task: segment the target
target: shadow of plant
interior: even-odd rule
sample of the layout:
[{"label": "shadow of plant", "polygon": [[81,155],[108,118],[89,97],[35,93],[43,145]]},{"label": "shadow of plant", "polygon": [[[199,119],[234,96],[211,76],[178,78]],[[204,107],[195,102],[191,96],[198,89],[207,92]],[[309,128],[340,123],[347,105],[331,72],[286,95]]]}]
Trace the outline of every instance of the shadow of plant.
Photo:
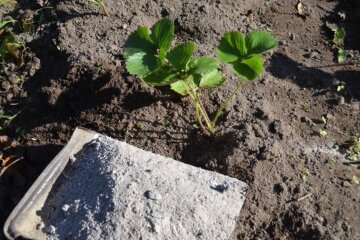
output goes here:
[{"label": "shadow of plant", "polygon": [[[336,71],[335,74],[331,74],[322,70],[320,66],[312,67],[308,67],[291,59],[285,55],[281,53],[275,53],[272,57],[268,70],[276,77],[280,79],[288,80],[292,81],[301,87],[306,88],[331,89],[335,92],[336,88],[336,84],[343,81],[346,85],[347,95],[344,96],[349,100],[353,98],[360,99],[360,71],[352,70],[344,70]],[[338,64],[337,66],[342,66]]]}]

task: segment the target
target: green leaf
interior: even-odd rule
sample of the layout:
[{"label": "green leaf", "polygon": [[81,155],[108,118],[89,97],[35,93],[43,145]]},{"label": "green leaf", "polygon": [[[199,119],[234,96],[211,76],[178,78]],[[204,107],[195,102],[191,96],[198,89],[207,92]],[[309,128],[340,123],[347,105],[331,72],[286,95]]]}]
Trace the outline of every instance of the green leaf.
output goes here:
[{"label": "green leaf", "polygon": [[19,60],[21,56],[19,55],[21,54],[19,50],[19,48],[22,46],[16,40],[14,36],[11,32],[6,32],[2,34],[0,41],[0,59],[4,59],[9,55],[11,55],[14,59]]},{"label": "green leaf", "polygon": [[99,5],[104,1],[102,0],[88,0],[91,2],[97,5]]},{"label": "green leaf", "polygon": [[144,77],[149,74],[153,71],[157,69],[160,65],[156,56],[150,55],[146,53],[142,52],[138,52],[129,56],[126,62],[126,67],[128,72],[132,74],[136,75],[140,77]]},{"label": "green leaf", "polygon": [[15,20],[10,17],[7,18],[3,19],[5,20],[0,20],[0,30],[2,30],[7,24],[11,23],[15,23],[17,21]]},{"label": "green leaf", "polygon": [[216,54],[219,59],[227,63],[231,63],[236,62],[240,58],[246,56],[247,52],[246,46],[245,43],[245,39],[242,33],[238,32],[229,32],[224,35],[225,36],[221,39],[219,47],[216,50]]},{"label": "green leaf", "polygon": [[216,70],[219,66],[219,62],[215,59],[209,57],[203,56],[201,57],[196,57],[190,60],[189,67],[190,65],[191,72],[199,74],[204,74],[212,72]]},{"label": "green leaf", "polygon": [[162,60],[165,56],[165,53],[169,50],[174,34],[174,23],[173,21],[168,19],[169,18],[165,18],[155,23],[151,29],[151,34],[150,36],[152,40],[159,50],[159,56]]},{"label": "green leaf", "polygon": [[248,54],[259,54],[264,52],[273,48],[277,45],[277,43],[276,39],[269,34],[270,33],[259,31],[254,31],[256,32],[252,32],[247,35],[245,40],[246,42],[246,47],[248,51]]},{"label": "green leaf", "polygon": [[181,80],[177,81],[171,84],[171,89],[181,95],[184,96],[188,95],[187,89],[185,81]]},{"label": "green leaf", "polygon": [[184,68],[187,64],[192,56],[196,46],[194,42],[187,42],[178,45],[170,50],[166,56],[166,57],[170,63],[171,64],[176,67],[179,68]]},{"label": "green leaf", "polygon": [[342,27],[338,27],[338,25],[333,23],[326,22],[326,26],[332,31],[334,32],[333,41],[334,44],[340,47],[343,47],[344,45],[344,41],[346,33],[344,28]]},{"label": "green leaf", "polygon": [[202,76],[199,86],[201,87],[208,88],[212,88],[217,87],[223,84],[225,80],[225,79],[223,76],[222,72],[218,71],[220,70],[216,70],[214,71],[209,73]]},{"label": "green leaf", "polygon": [[263,61],[260,55],[256,54],[253,54],[246,58],[242,61],[237,61],[237,62],[233,64],[233,68],[236,73],[247,80],[252,80],[259,76],[261,74],[263,67]]},{"label": "green leaf", "polygon": [[124,45],[124,50],[123,54],[125,58],[126,59],[130,57],[132,55],[136,53],[144,53],[156,55],[156,47],[150,38],[147,27],[141,26],[136,30],[136,31],[131,34],[127,40]]},{"label": "green leaf", "polygon": [[346,50],[342,49],[338,49],[338,55],[337,57],[338,63],[343,63],[346,59],[346,54],[347,56]]},{"label": "green leaf", "polygon": [[334,33],[333,43],[341,47],[344,46],[345,33],[345,29],[342,27],[340,28],[338,28]]},{"label": "green leaf", "polygon": [[185,96],[188,95],[188,90],[192,89],[196,91],[197,87],[198,88],[200,81],[200,76],[198,75],[191,75],[185,80],[187,81],[181,80],[177,81],[171,84],[171,89],[180,94],[181,95]]},{"label": "green leaf", "polygon": [[147,76],[143,78],[144,82],[148,83],[148,84],[160,86],[168,85],[178,80],[177,77],[177,73],[171,71],[171,68],[165,67],[163,67],[153,72]]},{"label": "green leaf", "polygon": [[344,93],[345,89],[345,85],[343,84],[341,84],[337,86],[336,91],[340,93]]}]

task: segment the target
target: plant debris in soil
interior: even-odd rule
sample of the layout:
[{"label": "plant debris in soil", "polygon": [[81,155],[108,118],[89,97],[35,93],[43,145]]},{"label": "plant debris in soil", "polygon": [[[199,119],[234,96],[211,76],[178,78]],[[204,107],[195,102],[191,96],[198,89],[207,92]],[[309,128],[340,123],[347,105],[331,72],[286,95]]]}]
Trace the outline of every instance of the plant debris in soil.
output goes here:
[{"label": "plant debris in soil", "polygon": [[[360,74],[359,67],[360,33],[358,29],[360,7],[357,0],[331,1],[302,1],[300,15],[298,1],[277,0],[273,1],[168,1],[105,1],[111,17],[101,15],[97,6],[85,1],[50,1],[45,5],[52,8],[36,11],[42,6],[30,1],[19,1],[19,8],[13,10],[7,6],[0,14],[1,18],[9,15],[16,19],[25,11],[32,13],[36,23],[32,32],[18,33],[27,50],[22,64],[10,63],[3,64],[0,71],[1,89],[0,95],[1,115],[16,116],[9,122],[2,120],[3,134],[13,138],[23,146],[17,156],[23,159],[10,168],[0,177],[0,218],[2,223],[43,168],[68,140],[75,127],[82,126],[153,152],[187,163],[234,177],[247,183],[251,187],[232,239],[360,239],[359,221],[360,185],[354,183],[353,176],[360,178],[359,165],[355,161],[350,164],[347,150],[341,146],[347,139],[360,136]],[[216,134],[210,139],[193,126],[191,101],[177,96],[167,88],[151,88],[126,72],[121,54],[122,46],[130,33],[140,25],[150,26],[163,17],[175,19],[176,43],[189,38],[198,45],[198,54],[212,54],[224,32],[235,29],[245,33],[257,29],[271,31],[280,43],[277,49],[266,57],[264,73],[258,81],[248,82],[222,116]],[[345,29],[344,50],[350,51],[344,63],[337,64],[337,53],[332,44],[333,32],[326,27],[326,22],[332,22]],[[235,85],[237,79],[225,68],[228,80],[217,93],[210,91],[203,92],[205,106],[214,106],[224,99]],[[326,124],[314,120],[321,119],[326,114]],[[326,131],[326,135],[319,137],[319,130]],[[338,85],[345,86],[341,92],[337,92]],[[10,156],[9,149],[4,151],[5,156]]]}]

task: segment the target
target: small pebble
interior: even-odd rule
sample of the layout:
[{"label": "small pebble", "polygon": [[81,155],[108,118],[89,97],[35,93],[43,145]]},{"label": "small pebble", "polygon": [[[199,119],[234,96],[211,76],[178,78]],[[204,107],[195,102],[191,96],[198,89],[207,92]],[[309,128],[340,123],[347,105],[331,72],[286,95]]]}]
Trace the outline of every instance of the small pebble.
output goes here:
[{"label": "small pebble", "polygon": [[347,181],[343,181],[342,184],[343,187],[348,187],[346,188],[351,187],[351,183]]},{"label": "small pebble", "polygon": [[53,225],[49,225],[51,226],[48,226],[45,230],[46,233],[51,234],[55,234],[56,233],[56,229]]},{"label": "small pebble", "polygon": [[222,193],[228,190],[229,188],[229,184],[225,182],[226,183],[218,184],[212,184],[210,187],[210,188],[219,192]]},{"label": "small pebble", "polygon": [[342,96],[341,95],[338,99],[338,104],[341,105],[345,104],[345,98]]},{"label": "small pebble", "polygon": [[145,192],[145,196],[150,199],[153,200],[158,200],[162,199],[162,197],[160,193],[156,191],[149,190]]},{"label": "small pebble", "polygon": [[156,219],[164,219],[164,213],[160,211],[154,211],[151,213],[151,217],[155,218]]},{"label": "small pebble", "polygon": [[41,221],[38,225],[37,223],[36,229],[38,230],[42,230],[45,226],[46,225],[42,222]]},{"label": "small pebble", "polygon": [[71,205],[66,204],[62,206],[62,210],[65,212],[67,212],[69,210],[70,206]]},{"label": "small pebble", "polygon": [[73,154],[69,156],[69,159],[71,163],[74,163],[76,160],[76,158]]}]

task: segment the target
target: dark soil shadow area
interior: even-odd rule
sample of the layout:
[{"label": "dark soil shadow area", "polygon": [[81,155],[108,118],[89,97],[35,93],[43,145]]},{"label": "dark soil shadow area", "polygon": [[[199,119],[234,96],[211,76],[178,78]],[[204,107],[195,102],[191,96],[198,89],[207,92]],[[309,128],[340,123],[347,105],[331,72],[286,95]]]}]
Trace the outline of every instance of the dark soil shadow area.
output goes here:
[{"label": "dark soil shadow area", "polygon": [[308,67],[304,65],[293,60],[287,56],[281,53],[275,53],[272,57],[268,70],[276,77],[280,79],[288,80],[292,81],[301,87],[304,88],[331,89],[335,91],[337,84],[341,83],[345,83],[346,89],[346,93],[345,97],[349,100],[353,98],[360,99],[360,91],[357,89],[360,89],[360,71],[350,70],[337,71],[333,74],[329,74],[318,67]]},{"label": "dark soil shadow area", "polygon": [[120,95],[120,89],[113,87],[106,87],[106,85],[112,78],[111,74],[107,72],[99,75],[90,70],[85,70],[80,74],[70,71],[74,68],[68,63],[66,55],[58,51],[55,46],[51,45],[51,42],[40,39],[39,41],[35,41],[31,44],[30,48],[34,50],[42,64],[41,68],[32,78],[28,79],[24,85],[24,89],[27,91],[29,99],[21,109],[18,109],[20,112],[12,124],[30,130],[36,127],[55,122],[61,123],[70,121],[80,115],[84,110],[99,107],[106,103],[110,103],[114,96]]},{"label": "dark soil shadow area", "polygon": [[197,132],[193,132],[195,133],[189,135],[190,140],[184,148],[181,154],[181,161],[189,164],[195,166],[203,168],[210,170],[214,170],[224,174],[228,174],[229,168],[228,170],[229,164],[225,161],[229,155],[233,154],[234,150],[239,144],[239,140],[237,136],[236,132],[217,133],[210,137],[201,135]]},{"label": "dark soil shadow area", "polygon": [[[346,33],[345,40],[345,50],[360,50],[360,34],[359,30],[360,24],[360,2],[357,0],[347,0],[345,1],[340,1],[336,6],[334,10],[330,12],[323,20],[325,22],[335,23],[340,27],[344,27]],[[333,33],[327,27],[324,27],[324,32],[331,40]]]},{"label": "dark soil shadow area", "polygon": [[[12,209],[15,207],[50,161],[56,156],[63,146],[51,144],[45,144],[47,145],[18,147],[17,149],[12,149],[13,151],[22,152],[24,157],[18,162],[13,165],[8,169],[4,173],[0,178],[0,226],[3,226]],[[2,230],[0,233],[0,239],[4,239]]]}]

